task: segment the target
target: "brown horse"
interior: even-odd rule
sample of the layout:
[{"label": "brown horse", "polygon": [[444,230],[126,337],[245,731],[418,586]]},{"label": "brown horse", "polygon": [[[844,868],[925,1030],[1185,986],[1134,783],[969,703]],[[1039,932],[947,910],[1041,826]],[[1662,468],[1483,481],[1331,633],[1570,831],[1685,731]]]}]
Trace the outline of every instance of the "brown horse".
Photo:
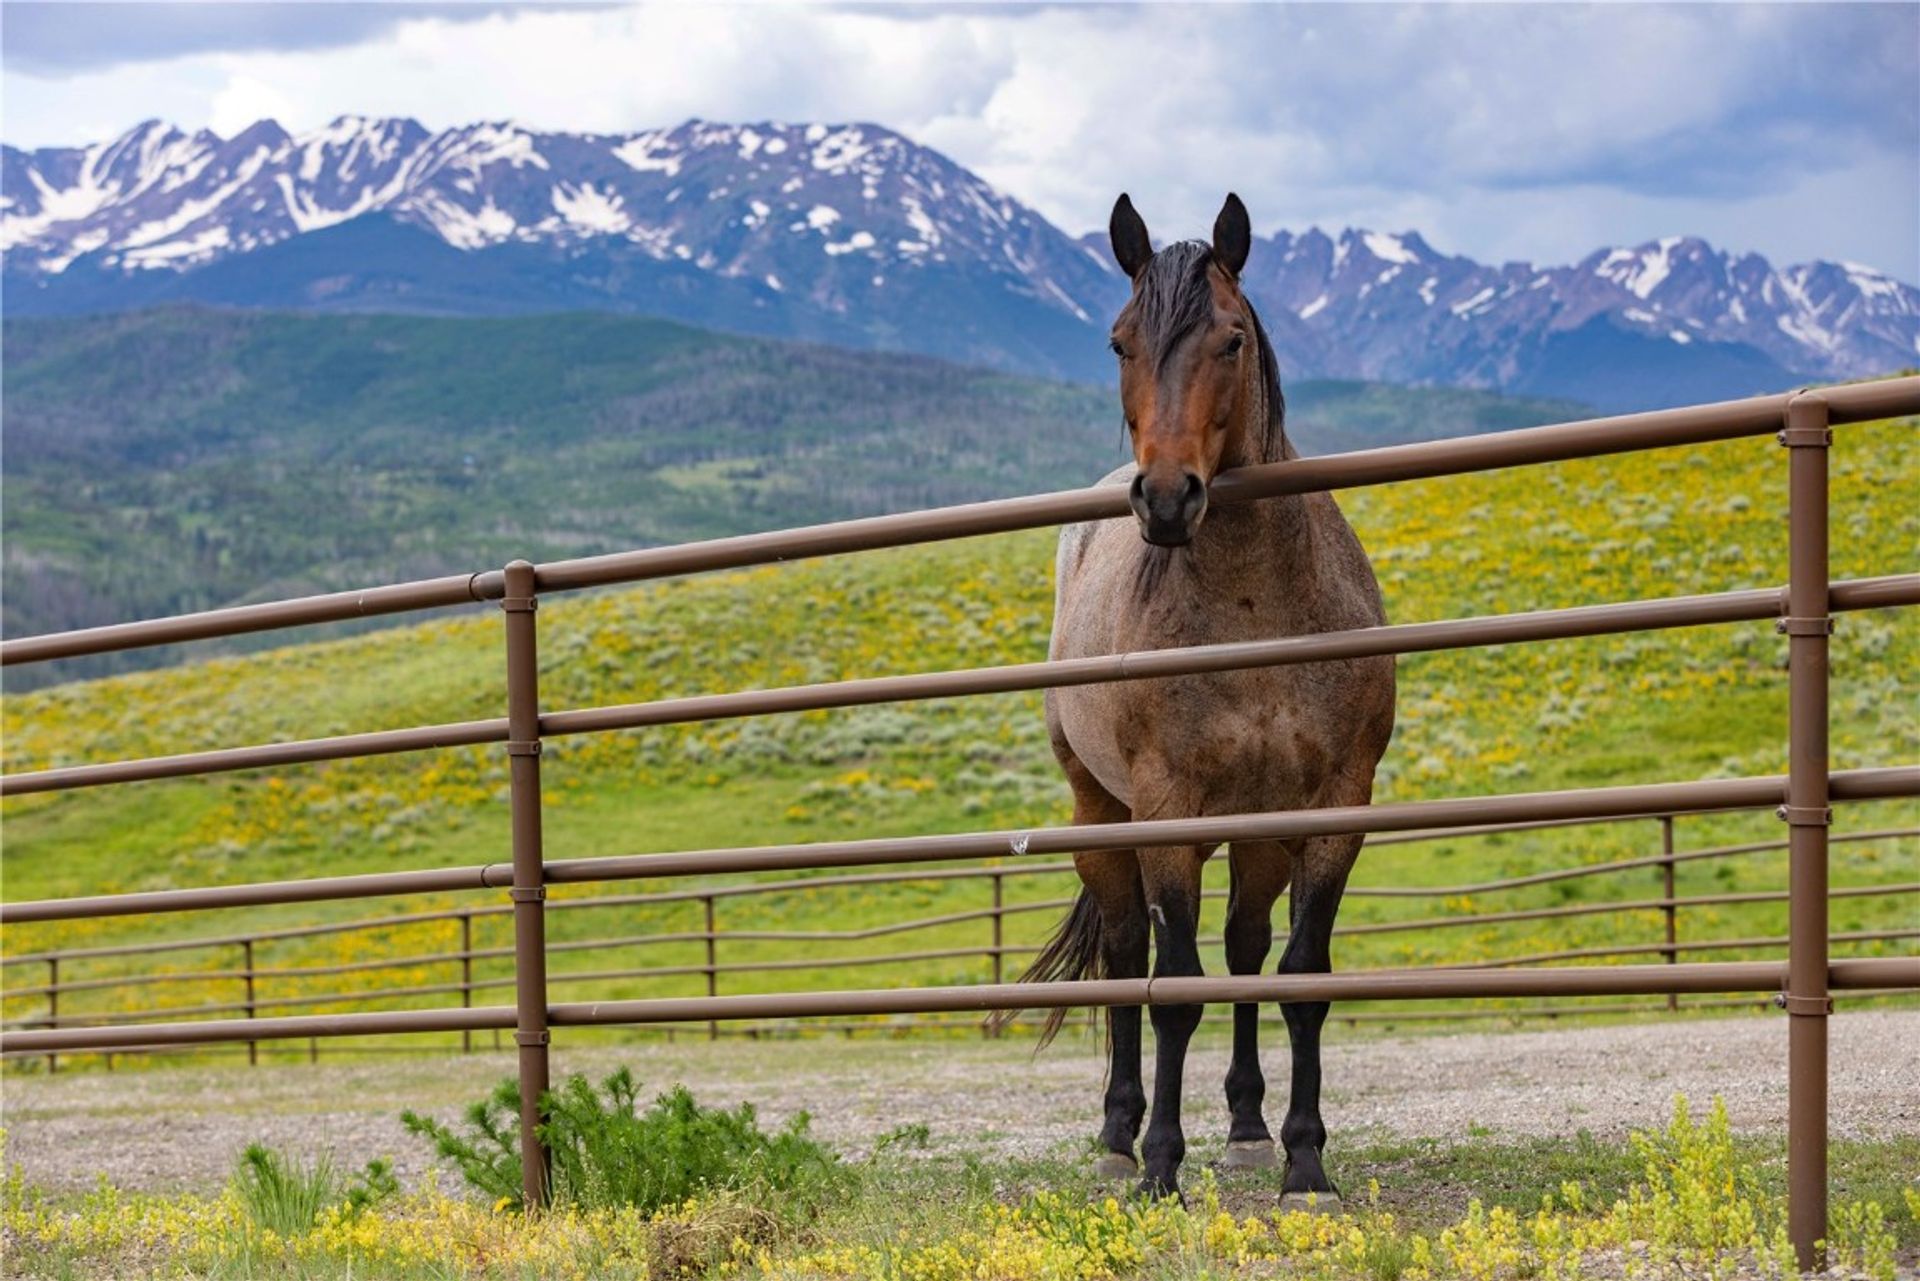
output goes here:
[{"label": "brown horse", "polygon": [[[1222,470],[1297,457],[1285,434],[1283,400],[1272,346],[1238,282],[1252,242],[1246,207],[1229,194],[1208,243],[1190,240],[1153,252],[1145,225],[1124,194],[1111,214],[1111,246],[1133,289],[1112,330],[1125,418],[1136,462],[1102,482],[1129,485],[1139,534],[1114,521],[1068,526],[1060,536],[1051,656],[1060,659],[1374,626],[1385,622],[1380,593],[1366,554],[1332,498],[1321,492],[1208,509],[1208,485]],[[1394,724],[1394,660],[1377,657],[1049,690],[1045,709],[1053,746],[1073,791],[1075,823],[1089,824],[1366,804]],[[1204,865],[1215,846],[1189,845],[1082,854],[1074,860],[1084,887],[1070,916],[1024,978],[1144,977],[1152,932],[1156,976],[1201,974],[1196,938]],[[1272,947],[1272,904],[1291,885],[1291,924],[1280,973],[1329,972],[1333,922],[1361,836],[1232,843],[1225,948],[1232,974],[1258,973]],[[1284,1004],[1292,1048],[1292,1096],[1280,1134],[1287,1158],[1286,1193],[1335,1194],[1322,1164],[1319,1039],[1327,1004]],[[1140,1189],[1150,1195],[1174,1194],[1185,1145],[1180,1116],[1183,1061],[1201,1006],[1153,1006],[1157,1062]],[[1141,1079],[1140,1007],[1109,1011],[1110,1064],[1099,1171],[1130,1178],[1146,1102]],[[1257,1052],[1258,1006],[1235,1006],[1232,1062],[1224,1085],[1230,1112],[1227,1165],[1272,1166],[1275,1148],[1261,1110],[1265,1086]]]}]

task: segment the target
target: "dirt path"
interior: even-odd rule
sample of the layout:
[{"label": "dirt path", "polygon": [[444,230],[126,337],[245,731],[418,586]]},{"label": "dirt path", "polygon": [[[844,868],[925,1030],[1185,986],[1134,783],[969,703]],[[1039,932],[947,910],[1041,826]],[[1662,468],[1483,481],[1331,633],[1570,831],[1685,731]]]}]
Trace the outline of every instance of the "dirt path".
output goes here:
[{"label": "dirt path", "polygon": [[[488,1053],[255,1069],[228,1065],[8,1077],[4,1094],[6,1158],[42,1187],[86,1188],[103,1172],[121,1186],[149,1189],[216,1186],[246,1143],[261,1140],[305,1153],[330,1147],[344,1164],[388,1154],[409,1181],[426,1170],[425,1150],[396,1121],[403,1106],[451,1117],[512,1068],[509,1056]],[[1604,1139],[1664,1123],[1676,1092],[1701,1103],[1718,1094],[1742,1131],[1776,1131],[1785,1125],[1785,1027],[1779,1017],[1746,1017],[1553,1030],[1384,1038],[1334,1034],[1327,1049],[1325,1115],[1331,1131],[1421,1137],[1569,1135],[1583,1128]],[[754,1102],[766,1120],[807,1109],[818,1134],[855,1156],[895,1126],[926,1124],[937,1147],[995,1157],[1067,1157],[1079,1153],[1097,1126],[1102,1067],[1095,1038],[1068,1036],[1035,1061],[1030,1042],[806,1041],[653,1042],[617,1048],[556,1049],[556,1073],[629,1064],[649,1090],[685,1080],[705,1103]],[[1920,1084],[1911,1047],[1920,1044],[1920,1009],[1845,1013],[1832,1020],[1831,1117],[1835,1136],[1920,1135]],[[1215,1156],[1225,1118],[1219,1090],[1228,1057],[1224,1043],[1207,1043],[1190,1060],[1187,1110],[1192,1157]],[[1275,1028],[1266,1049],[1271,1119],[1285,1098],[1283,1034]]]}]

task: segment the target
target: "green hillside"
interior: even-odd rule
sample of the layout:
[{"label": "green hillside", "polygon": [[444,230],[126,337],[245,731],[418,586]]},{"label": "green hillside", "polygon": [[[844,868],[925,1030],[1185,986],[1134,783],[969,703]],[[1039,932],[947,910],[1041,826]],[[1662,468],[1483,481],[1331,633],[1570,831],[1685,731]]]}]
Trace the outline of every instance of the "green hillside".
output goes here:
[{"label": "green hillside", "polygon": [[[115,316],[5,322],[4,625],[13,636],[501,565],[514,556],[548,559],[1086,484],[1122,459],[1111,391],[1010,377],[924,359],[738,338],[648,319],[586,314],[491,320],[264,314],[170,309]],[[1289,388],[1301,440],[1318,449],[1502,428],[1578,415],[1576,406],[1467,392],[1328,382]],[[174,660],[174,650],[8,673],[8,688]]]},{"label": "green hillside", "polygon": [[[552,740],[546,758],[548,857],[1034,825],[1064,820],[1067,800],[1046,746],[1036,695],[1017,695]],[[1051,535],[1035,533],[548,599],[540,610],[544,707],[553,710],[720,690],[1043,658],[1051,604]],[[1784,579],[1784,450],[1762,440],[1351,492],[1342,501],[1376,561],[1394,620],[1409,621],[1776,584]],[[1402,661],[1399,729],[1381,775],[1380,800],[1779,772],[1784,768],[1785,644],[1765,622],[1730,627],[1409,657]],[[4,875],[9,899],[479,862],[506,858],[505,759],[497,749],[471,749],[7,801]],[[8,771],[501,714],[500,623],[493,615],[452,617],[398,630],[39,691],[5,700],[5,758]],[[1835,577],[1914,571],[1920,542],[1920,454],[1911,421],[1839,429],[1833,451]],[[1920,757],[1913,674],[1920,666],[1920,616],[1884,611],[1843,617],[1835,645],[1833,755],[1839,769]],[[1445,884],[1654,852],[1654,828],[1646,822],[1376,849],[1362,857],[1356,885]],[[1657,912],[1342,939],[1335,953],[1341,967],[1456,960],[1659,937]],[[794,894],[724,905],[723,928],[837,929],[983,905],[984,885],[936,883]],[[487,895],[9,928],[6,950],[235,930],[498,899]],[[1657,870],[1615,880],[1570,882],[1445,902],[1352,898],[1344,924],[1658,895]],[[985,961],[953,958],[882,971],[790,971],[728,979],[725,988],[982,980]],[[454,927],[443,922],[348,945],[332,939],[274,946],[273,964],[311,964],[446,947]],[[1920,881],[1920,847],[1909,839],[1835,846],[1836,886]],[[695,928],[697,905],[554,913],[558,939]],[[979,921],[852,946],[730,942],[725,959],[982,945]],[[1680,866],[1681,894],[1783,887],[1784,853]],[[1682,915],[1683,940],[1784,933],[1782,903],[1697,908]],[[1912,928],[1917,909],[1913,896],[1836,899],[1835,930]],[[1770,815],[1685,818],[1681,847],[1781,836]],[[570,953],[554,971],[699,962],[698,945]],[[555,986],[559,999],[695,992],[700,978]],[[1914,824],[1920,807],[1903,801],[1840,809],[1840,831]],[[1055,919],[1050,911],[1014,919],[1011,940],[1039,939]],[[1057,897],[1069,884],[1035,879],[1010,885],[1011,899]],[[444,966],[379,975],[393,985],[447,980]],[[280,982],[274,992],[338,990],[338,978]],[[1909,941],[1838,946],[1840,953],[1910,952]],[[487,919],[478,941],[504,944],[504,920]],[[203,955],[166,958],[179,971],[205,967]],[[8,1015],[37,1012],[37,998],[17,997]]]}]

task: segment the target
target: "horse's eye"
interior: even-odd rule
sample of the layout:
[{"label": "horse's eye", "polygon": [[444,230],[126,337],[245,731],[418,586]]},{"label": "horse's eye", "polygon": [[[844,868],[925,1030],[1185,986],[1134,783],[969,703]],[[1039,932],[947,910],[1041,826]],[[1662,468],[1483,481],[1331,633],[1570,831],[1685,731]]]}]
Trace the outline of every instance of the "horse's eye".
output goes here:
[{"label": "horse's eye", "polygon": [[1236,333],[1229,341],[1220,354],[1223,359],[1231,358],[1239,354],[1244,344],[1244,335]]},{"label": "horse's eye", "polygon": [[1114,355],[1120,359],[1125,360],[1127,354],[1121,342],[1117,339],[1110,340],[1109,346]]}]

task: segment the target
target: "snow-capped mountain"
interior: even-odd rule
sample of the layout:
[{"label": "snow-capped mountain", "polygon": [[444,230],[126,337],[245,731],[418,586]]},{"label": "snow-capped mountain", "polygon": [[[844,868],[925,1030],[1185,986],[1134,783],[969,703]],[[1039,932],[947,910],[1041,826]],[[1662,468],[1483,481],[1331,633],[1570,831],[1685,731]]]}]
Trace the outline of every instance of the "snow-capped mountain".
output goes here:
[{"label": "snow-capped mountain", "polygon": [[1348,230],[1333,238],[1316,229],[1297,236],[1283,232],[1255,249],[1246,272],[1248,289],[1314,352],[1320,371],[1355,377],[1441,383],[1568,394],[1569,363],[1590,358],[1592,385],[1579,397],[1606,404],[1607,363],[1636,350],[1676,349],[1631,360],[1655,360],[1709,396],[1727,379],[1778,377],[1839,378],[1885,373],[1920,361],[1920,290],[1859,264],[1817,263],[1776,269],[1755,253],[1735,258],[1694,237],[1671,237],[1636,247],[1599,250],[1572,266],[1542,267],[1516,262],[1494,267],[1437,252],[1418,235]]},{"label": "snow-capped mountain", "polygon": [[874,125],[723,125],[692,121],[673,129],[614,135],[543,133],[495,122],[431,133],[414,121],[346,118],[299,137],[263,121],[231,140],[148,122],[109,144],[28,152],[6,147],[0,169],[0,245],[6,250],[7,305],[14,311],[93,310],[171,298],[263,305],[497,313],[581,306],[653,312],[729,328],[915,350],[995,365],[1082,376],[1104,368],[1105,353],[1088,332],[1122,283],[1112,269],[1034,213],[936,152]]},{"label": "snow-capped mountain", "polygon": [[[431,132],[415,121],[346,117],[298,137],[265,120],[229,140],[149,121],[110,143],[30,151],[0,147],[0,245],[5,251],[5,305],[14,313],[115,309],[174,299],[254,306],[487,314],[580,308],[650,312],[723,328],[927,353],[1011,369],[1087,378],[1111,377],[1103,330],[1127,291],[1099,234],[1074,239],[944,156],[876,125],[690,123],[632,134],[542,133],[499,122]],[[1776,269],[1758,255],[1730,256],[1693,237],[1598,251],[1574,266],[1487,265],[1437,252],[1416,234],[1311,230],[1259,242],[1246,273],[1289,374],[1467,386],[1568,396],[1613,409],[1775,389],[1803,380],[1879,374],[1920,361],[1920,290],[1864,266],[1821,262]]]}]

